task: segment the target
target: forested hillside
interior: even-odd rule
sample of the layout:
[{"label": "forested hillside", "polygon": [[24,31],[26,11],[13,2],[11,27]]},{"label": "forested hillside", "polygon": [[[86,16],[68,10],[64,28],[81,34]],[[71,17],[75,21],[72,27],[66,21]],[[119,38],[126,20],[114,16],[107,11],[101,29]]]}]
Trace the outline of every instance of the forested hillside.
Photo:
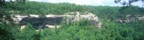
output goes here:
[{"label": "forested hillside", "polygon": [[[83,5],[79,6],[74,4],[64,3],[54,3],[56,4],[50,3],[46,3],[32,2],[28,2],[24,4],[23,3],[19,4],[20,3],[6,3],[8,4],[6,8],[10,9],[8,10],[16,11],[20,11],[21,14],[30,14],[28,13],[35,14],[51,14],[49,13],[58,14],[62,14],[68,12],[79,11],[83,12],[88,10],[89,9],[85,6],[81,6]],[[35,4],[37,5],[34,5]]]},{"label": "forested hillside", "polygon": [[22,31],[18,30],[20,29],[20,26],[17,24],[7,23],[4,21],[2,20],[11,20],[7,17],[2,18],[4,17],[1,16],[0,19],[0,39],[3,40],[144,40],[144,22],[128,22],[130,23],[116,22],[115,20],[120,17],[121,18],[125,18],[125,15],[139,15],[144,16],[144,12],[143,8],[138,7],[134,6],[127,7],[126,9],[122,9],[121,7],[117,7],[103,6],[94,6],[78,5],[67,3],[50,3],[34,2],[18,3],[13,2],[9,3],[6,3],[6,5],[2,7],[0,7],[0,15],[6,15],[17,14],[60,14],[64,14],[68,12],[73,12],[77,11],[82,12],[89,12],[93,13],[98,16],[100,20],[102,23],[102,27],[101,29],[94,27],[90,26],[86,21],[81,21],[78,23],[71,23],[69,24],[61,23],[62,26],[61,27],[57,29],[58,28],[53,29],[47,28],[43,29],[39,29],[39,32],[36,32],[34,28],[33,29],[31,24],[27,24],[27,27]]}]

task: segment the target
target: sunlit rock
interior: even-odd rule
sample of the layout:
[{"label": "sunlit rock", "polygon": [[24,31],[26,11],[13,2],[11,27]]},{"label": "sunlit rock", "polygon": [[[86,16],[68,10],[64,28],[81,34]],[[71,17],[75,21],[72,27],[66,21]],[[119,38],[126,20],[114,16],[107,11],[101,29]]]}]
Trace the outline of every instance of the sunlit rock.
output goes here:
[{"label": "sunlit rock", "polygon": [[32,14],[28,15],[31,17],[35,17],[38,18],[40,16],[38,15]]},{"label": "sunlit rock", "polygon": [[21,31],[27,26],[25,25],[21,25],[20,30]]},{"label": "sunlit rock", "polygon": [[91,23],[94,23],[92,25],[96,27],[101,28],[102,23],[100,22],[97,16],[91,13],[85,13],[85,14],[78,12],[71,12],[67,14],[66,15],[67,18],[65,19],[69,20],[70,18],[70,21],[77,22],[84,19],[91,21]]}]

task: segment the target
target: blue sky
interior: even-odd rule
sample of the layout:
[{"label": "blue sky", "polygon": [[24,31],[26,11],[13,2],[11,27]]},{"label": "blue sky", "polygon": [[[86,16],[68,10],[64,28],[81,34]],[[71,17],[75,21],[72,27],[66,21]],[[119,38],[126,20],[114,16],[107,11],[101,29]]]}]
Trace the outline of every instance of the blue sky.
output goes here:
[{"label": "blue sky", "polygon": [[[28,0],[31,1],[44,2],[57,3],[64,3],[62,2],[70,3],[74,3],[78,5],[86,5],[99,6],[121,6],[123,5],[114,3],[114,0]],[[139,6],[143,6],[142,5],[141,3],[143,2],[138,1],[140,2],[136,2],[131,5]],[[125,0],[125,1],[126,1],[127,0]]]}]

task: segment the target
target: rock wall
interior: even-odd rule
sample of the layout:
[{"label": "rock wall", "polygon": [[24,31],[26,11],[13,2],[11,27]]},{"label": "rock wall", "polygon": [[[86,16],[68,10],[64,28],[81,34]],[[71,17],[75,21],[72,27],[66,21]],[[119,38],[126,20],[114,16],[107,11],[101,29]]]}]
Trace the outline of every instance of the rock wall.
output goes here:
[{"label": "rock wall", "polygon": [[97,16],[92,13],[85,13],[75,12],[72,12],[68,13],[65,15],[68,22],[70,21],[74,22],[78,22],[84,19],[90,21],[91,24],[95,27],[101,28],[102,24],[99,20]]},{"label": "rock wall", "polygon": [[[45,23],[45,26],[48,26],[48,28],[59,28],[59,23],[57,24],[58,21],[63,21],[58,19],[58,18],[62,17],[64,21],[65,20],[67,22],[76,22],[80,21],[84,19],[89,20],[92,25],[92,26],[96,27],[101,28],[102,24],[99,20],[97,16],[91,13],[87,13],[75,12],[70,12],[68,13],[67,13],[63,15],[55,15],[49,14],[51,15],[45,15],[45,17],[43,18],[40,17],[40,15],[31,14],[27,15],[12,15],[13,20],[17,23],[19,24],[24,24],[24,25],[29,22],[33,25],[34,24],[41,24],[42,26],[42,23]],[[53,25],[57,25],[57,27],[56,27]],[[22,28],[23,30],[23,25],[22,26],[21,30]],[[44,20],[43,22],[41,21]],[[55,23],[53,24],[50,23]],[[26,20],[26,18],[27,18],[27,19]],[[31,20],[31,21],[30,22],[30,20]],[[55,21],[54,22],[54,20],[55,20]]]},{"label": "rock wall", "polygon": [[114,20],[117,22],[124,23],[137,22],[144,22],[144,15],[132,15],[128,14],[130,15],[123,15],[123,17],[120,17]]}]

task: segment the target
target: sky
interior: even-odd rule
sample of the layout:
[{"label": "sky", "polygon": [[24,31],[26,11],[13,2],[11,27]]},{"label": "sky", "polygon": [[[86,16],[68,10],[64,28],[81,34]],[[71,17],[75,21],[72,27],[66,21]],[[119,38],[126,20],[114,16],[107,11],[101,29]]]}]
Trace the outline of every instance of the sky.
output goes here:
[{"label": "sky", "polygon": [[[122,5],[118,3],[119,4],[114,3],[114,0],[28,0],[31,1],[43,2],[56,3],[64,3],[62,2],[69,3],[73,3],[79,5],[86,5],[99,6],[122,6]],[[140,2],[136,2],[131,5],[140,6],[141,7],[142,6],[142,2],[138,1]]]}]

